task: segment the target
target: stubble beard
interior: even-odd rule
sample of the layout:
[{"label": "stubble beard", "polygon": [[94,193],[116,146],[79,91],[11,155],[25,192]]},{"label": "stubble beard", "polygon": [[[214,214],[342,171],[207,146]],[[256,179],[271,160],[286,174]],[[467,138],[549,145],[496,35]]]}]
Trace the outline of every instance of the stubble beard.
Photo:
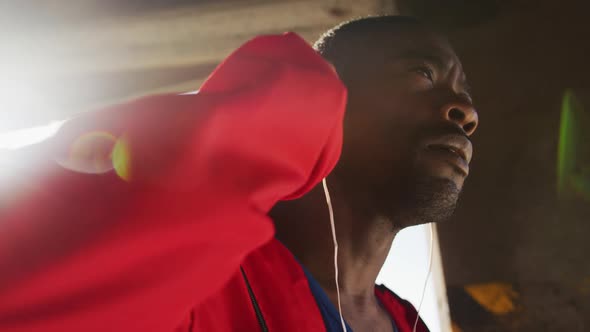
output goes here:
[{"label": "stubble beard", "polygon": [[428,176],[422,176],[406,182],[399,194],[395,203],[391,218],[396,227],[405,227],[434,222],[437,223],[444,222],[451,218],[456,208],[459,197],[461,191],[452,180]]}]

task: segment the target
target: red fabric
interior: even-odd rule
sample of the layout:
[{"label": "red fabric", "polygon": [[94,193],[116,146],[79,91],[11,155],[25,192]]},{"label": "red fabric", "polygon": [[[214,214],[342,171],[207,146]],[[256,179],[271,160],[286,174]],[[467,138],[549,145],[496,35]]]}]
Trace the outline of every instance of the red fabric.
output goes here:
[{"label": "red fabric", "polygon": [[[288,249],[274,238],[267,244],[251,253],[242,264],[266,323],[270,331],[286,331],[325,332],[325,324],[302,268]],[[196,307],[190,316],[177,331],[193,331],[260,331],[260,327],[241,273],[235,273],[228,284],[218,293]],[[416,311],[410,303],[400,298],[383,286],[376,286],[375,293],[396,324],[399,332],[411,332],[416,318]],[[421,319],[417,326],[416,332],[424,332],[428,331]]]},{"label": "red fabric", "polygon": [[[375,288],[375,293],[396,324],[399,332],[412,332],[418,314],[416,310],[410,302],[400,298],[394,293],[381,284]],[[421,318],[419,318],[416,327],[416,332],[428,332],[429,330]]]},{"label": "red fabric", "polygon": [[[192,327],[196,331],[227,331],[257,323],[237,268],[242,262],[264,304],[274,291],[260,280],[294,281],[302,297],[284,297],[282,308],[263,305],[274,331],[297,331],[299,326],[310,326],[305,331],[322,331],[309,289],[305,295],[302,273],[289,264],[271,278],[275,264],[278,268],[285,252],[256,250],[266,243],[273,246],[273,225],[265,214],[278,200],[298,198],[318,183],[335,165],[340,153],[346,90],[330,66],[295,34],[254,38],[228,57],[194,95],[167,95],[150,97],[81,116],[68,122],[52,140],[17,154],[7,169],[17,172],[0,190],[0,332],[126,331],[183,331]],[[115,172],[104,160],[115,144],[128,154],[128,172]],[[282,295],[291,291],[279,290]]]}]

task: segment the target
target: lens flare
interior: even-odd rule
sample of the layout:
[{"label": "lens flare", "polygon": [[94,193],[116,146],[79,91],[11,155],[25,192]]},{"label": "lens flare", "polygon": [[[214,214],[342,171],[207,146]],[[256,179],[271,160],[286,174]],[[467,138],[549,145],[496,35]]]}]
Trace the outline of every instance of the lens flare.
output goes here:
[{"label": "lens flare", "polygon": [[112,163],[116,173],[119,177],[126,181],[130,181],[131,177],[131,156],[128,142],[124,136],[118,139],[113,149],[112,154]]},{"label": "lens flare", "polygon": [[118,138],[114,135],[108,132],[102,131],[94,131],[82,135],[74,141],[70,146],[67,157],[63,160],[58,160],[58,163],[63,167],[72,171],[90,174],[102,174],[113,170],[122,180],[129,181],[131,178],[131,154],[128,142],[124,135]]},{"label": "lens flare", "polygon": [[115,136],[110,133],[102,131],[96,131],[84,134],[77,138],[69,147],[68,154],[64,160],[58,161],[62,166],[70,170],[83,173],[94,174],[100,174],[105,173],[113,169],[112,159],[111,155],[117,140]]}]

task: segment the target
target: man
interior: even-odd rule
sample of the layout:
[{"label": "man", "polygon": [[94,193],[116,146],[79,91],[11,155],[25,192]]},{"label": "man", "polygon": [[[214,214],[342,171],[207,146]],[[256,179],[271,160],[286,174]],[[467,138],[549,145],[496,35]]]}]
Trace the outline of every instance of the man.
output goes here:
[{"label": "man", "polygon": [[[374,282],[384,262],[396,233],[404,227],[447,219],[453,211],[468,170],[472,149],[468,137],[475,131],[478,121],[469,96],[461,64],[445,39],[411,18],[381,17],[347,23],[326,34],[315,46],[324,57],[334,65],[349,92],[342,155],[338,164],[328,178],[333,199],[339,248],[340,287],[343,315],[354,331],[388,331],[389,318],[374,296]],[[337,302],[334,278],[331,235],[321,187],[316,187],[311,193],[296,201],[280,204],[273,212],[278,237],[310,271],[320,283],[333,303]]]},{"label": "man", "polygon": [[[411,331],[417,314],[410,304],[374,282],[396,233],[404,227],[449,218],[467,173],[472,150],[468,137],[476,130],[478,119],[471,102],[459,60],[445,40],[414,19],[402,17],[375,17],[348,22],[325,34],[315,46],[331,66],[294,34],[260,37],[244,45],[221,64],[195,95],[152,97],[71,119],[51,141],[18,153],[12,164],[26,173],[18,187],[4,188],[0,208],[0,331],[341,331],[335,282],[330,218],[320,183],[325,176],[331,189],[336,235],[340,249],[338,259],[341,307],[348,331]],[[416,331],[428,330],[420,321]],[[105,158],[113,162],[105,169]]]}]

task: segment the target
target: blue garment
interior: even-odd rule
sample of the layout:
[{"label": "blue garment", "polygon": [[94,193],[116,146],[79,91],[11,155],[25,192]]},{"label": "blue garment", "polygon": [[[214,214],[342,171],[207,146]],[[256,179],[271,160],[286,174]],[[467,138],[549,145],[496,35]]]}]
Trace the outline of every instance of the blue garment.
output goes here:
[{"label": "blue garment", "polygon": [[[309,271],[302,265],[303,269],[308,281],[312,293],[315,298],[323,318],[327,332],[343,332],[339,313],[336,307],[331,302],[319,283],[313,277]],[[392,319],[393,332],[398,332],[398,329]],[[345,321],[347,332],[353,332],[349,325]]]}]

